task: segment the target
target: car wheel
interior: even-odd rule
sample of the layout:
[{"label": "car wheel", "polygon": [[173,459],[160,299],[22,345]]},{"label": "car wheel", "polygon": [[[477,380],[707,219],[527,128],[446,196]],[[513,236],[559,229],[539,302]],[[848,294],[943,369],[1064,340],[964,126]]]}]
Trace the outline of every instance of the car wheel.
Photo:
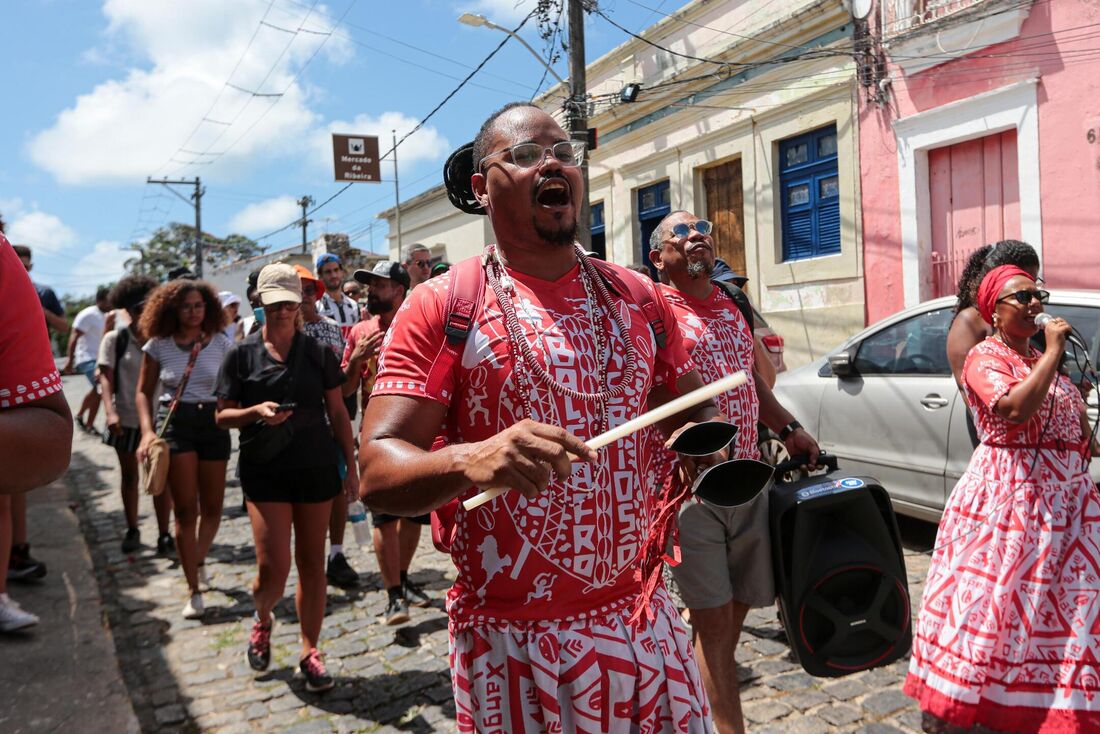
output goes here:
[{"label": "car wheel", "polygon": [[[761,460],[770,465],[775,466],[790,458],[789,454],[784,443],[771,431],[761,426],[759,432],[758,450],[761,456]],[[775,477],[776,481],[788,483],[802,478],[807,475],[800,470],[794,470]]]}]

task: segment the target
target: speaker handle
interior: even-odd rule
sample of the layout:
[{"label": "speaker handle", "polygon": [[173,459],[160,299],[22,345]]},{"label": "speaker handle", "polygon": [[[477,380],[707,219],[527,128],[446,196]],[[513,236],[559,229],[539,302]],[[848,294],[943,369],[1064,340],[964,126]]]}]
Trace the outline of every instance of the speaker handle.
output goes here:
[{"label": "speaker handle", "polygon": [[[809,456],[806,454],[801,454],[792,457],[780,463],[775,466],[775,474],[777,478],[781,477],[789,472],[801,470],[802,466],[809,463]],[[817,460],[817,465],[820,466],[824,465],[827,469],[827,474],[838,470],[837,456],[822,451]]]}]

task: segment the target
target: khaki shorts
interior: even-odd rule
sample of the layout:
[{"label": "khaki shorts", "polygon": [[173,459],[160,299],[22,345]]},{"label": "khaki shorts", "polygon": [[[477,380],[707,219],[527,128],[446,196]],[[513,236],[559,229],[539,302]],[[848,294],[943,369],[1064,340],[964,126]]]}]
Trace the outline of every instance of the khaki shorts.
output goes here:
[{"label": "khaki shorts", "polygon": [[721,508],[692,500],[684,504],[679,515],[681,563],[671,569],[682,599],[688,609],[707,609],[719,607],[733,600],[752,607],[768,606],[774,603],[775,595],[769,527],[768,497],[766,492],[748,504],[732,509]]}]

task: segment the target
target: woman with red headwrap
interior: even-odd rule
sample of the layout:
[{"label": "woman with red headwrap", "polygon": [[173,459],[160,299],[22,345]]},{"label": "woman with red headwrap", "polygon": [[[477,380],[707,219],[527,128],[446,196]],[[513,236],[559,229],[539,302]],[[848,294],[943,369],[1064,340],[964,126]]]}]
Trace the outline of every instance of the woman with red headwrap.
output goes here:
[{"label": "woman with red headwrap", "polygon": [[1058,371],[1070,326],[1057,317],[1045,326],[1046,350],[1041,354],[1028,342],[1038,329],[1034,321],[1049,296],[1026,271],[1010,264],[991,269],[978,287],[976,306],[994,334],[970,350],[963,369],[963,389],[974,416],[981,442],[945,507],[921,603],[905,692],[919,700],[925,732],[999,731],[1003,732],[1100,732],[1100,678],[1097,674],[1100,646],[1100,496],[1088,473],[1089,446],[1081,421],[1081,393]]}]

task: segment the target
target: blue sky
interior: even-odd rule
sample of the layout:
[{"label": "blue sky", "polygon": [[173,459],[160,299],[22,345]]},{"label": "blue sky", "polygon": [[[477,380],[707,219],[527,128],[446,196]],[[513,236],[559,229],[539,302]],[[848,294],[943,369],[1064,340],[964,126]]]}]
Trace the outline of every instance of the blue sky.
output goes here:
[{"label": "blue sky", "polygon": [[[320,203],[343,186],[332,181],[330,132],[378,133],[385,152],[392,130],[407,132],[502,40],[501,32],[457,24],[461,12],[478,12],[510,28],[529,12],[535,0],[325,0],[102,0],[24,0],[5,4],[4,62],[0,70],[5,100],[0,117],[0,208],[11,240],[35,249],[35,278],[62,293],[82,294],[118,277],[129,254],[124,248],[169,221],[193,222],[192,209],[160,186],[145,186],[146,177],[202,177],[205,190],[203,230],[220,236],[236,231],[256,238],[294,219],[298,210],[293,200],[307,193]],[[472,138],[487,112],[511,100],[531,98],[545,69],[519,45],[511,42],[425,126],[398,150],[403,200],[439,183],[442,163],[453,148]],[[368,250],[372,220],[375,249],[381,250],[386,225],[374,215],[393,205],[393,183],[357,184],[316,214],[310,232],[352,232],[357,246]],[[680,0],[612,0],[600,6],[624,26],[639,31],[685,3]],[[595,16],[586,24],[587,58],[593,60],[627,40],[623,33]],[[294,228],[264,242],[277,248],[295,243],[301,234]],[[521,33],[536,50],[545,48],[532,19]],[[283,97],[251,97],[225,84]],[[561,77],[569,76],[564,58],[554,67]],[[382,175],[393,178],[388,162]]]}]

